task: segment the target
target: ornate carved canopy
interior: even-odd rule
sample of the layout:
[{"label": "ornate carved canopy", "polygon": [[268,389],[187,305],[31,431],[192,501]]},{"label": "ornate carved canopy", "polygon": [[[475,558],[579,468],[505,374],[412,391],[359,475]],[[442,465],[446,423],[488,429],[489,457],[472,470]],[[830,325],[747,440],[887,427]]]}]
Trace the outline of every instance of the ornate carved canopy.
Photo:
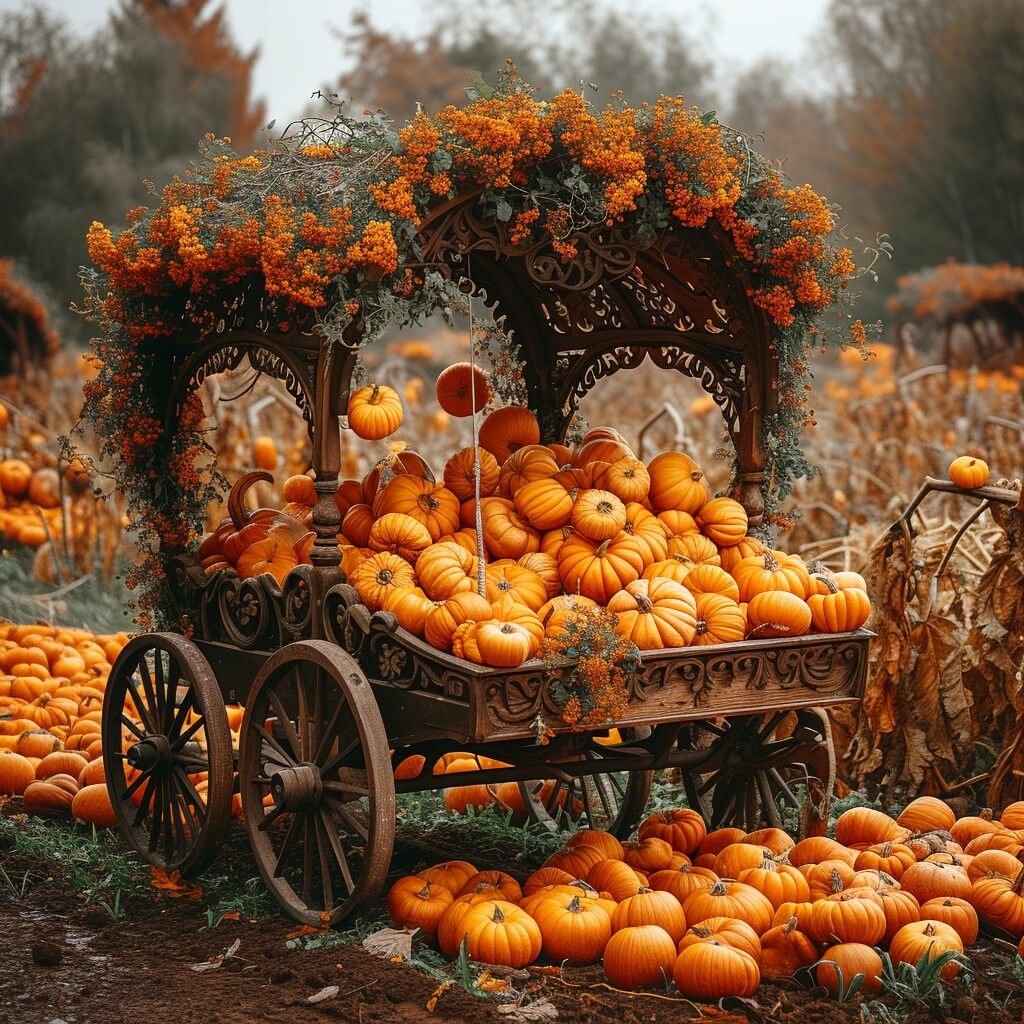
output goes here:
[{"label": "ornate carved canopy", "polygon": [[[581,400],[597,383],[619,370],[638,367],[645,360],[696,379],[720,407],[738,456],[737,494],[756,526],[763,512],[762,481],[765,461],[761,441],[762,418],[776,406],[777,360],[766,316],[751,303],[729,239],[718,227],[667,230],[648,246],[620,226],[600,226],[571,236],[579,254],[566,263],[544,241],[518,247],[510,242],[504,224],[479,215],[479,191],[471,191],[438,205],[421,226],[422,264],[455,279],[464,279],[502,315],[520,347],[530,407],[538,414],[545,441],[562,440]],[[213,328],[197,346],[194,333],[170,348],[167,426],[172,428],[184,400],[210,375],[243,363],[283,381],[304,414],[315,442],[314,468],[323,483],[338,476],[329,451],[338,447],[326,437],[346,407],[356,348],[328,353],[313,310],[299,316],[289,315],[251,279],[223,297]]]}]

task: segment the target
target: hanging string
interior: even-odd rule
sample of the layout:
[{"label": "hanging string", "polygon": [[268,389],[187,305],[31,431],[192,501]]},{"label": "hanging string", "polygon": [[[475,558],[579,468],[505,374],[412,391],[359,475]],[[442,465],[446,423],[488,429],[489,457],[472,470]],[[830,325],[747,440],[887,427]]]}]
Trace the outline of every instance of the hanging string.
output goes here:
[{"label": "hanging string", "polygon": [[467,255],[467,275],[470,282],[470,291],[468,295],[469,325],[469,354],[471,370],[471,399],[472,417],[471,422],[473,455],[475,535],[477,554],[477,588],[479,596],[486,598],[485,552],[482,523],[481,498],[481,470],[480,466],[476,393],[475,326],[474,327],[471,261]]}]

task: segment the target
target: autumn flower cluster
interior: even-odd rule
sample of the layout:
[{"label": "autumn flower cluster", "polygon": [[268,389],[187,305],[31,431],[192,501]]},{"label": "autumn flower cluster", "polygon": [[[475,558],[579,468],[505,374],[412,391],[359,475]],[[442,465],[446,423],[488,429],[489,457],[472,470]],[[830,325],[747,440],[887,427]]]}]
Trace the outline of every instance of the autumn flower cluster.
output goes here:
[{"label": "autumn flower cluster", "polygon": [[[639,652],[635,645],[617,632],[617,616],[604,608],[578,608],[568,616],[563,630],[543,641],[541,654],[547,668],[556,680],[552,692],[561,705],[563,721],[572,726],[594,726],[621,720],[629,708],[629,680],[640,664]],[[565,668],[565,661],[573,661],[571,667]]]}]

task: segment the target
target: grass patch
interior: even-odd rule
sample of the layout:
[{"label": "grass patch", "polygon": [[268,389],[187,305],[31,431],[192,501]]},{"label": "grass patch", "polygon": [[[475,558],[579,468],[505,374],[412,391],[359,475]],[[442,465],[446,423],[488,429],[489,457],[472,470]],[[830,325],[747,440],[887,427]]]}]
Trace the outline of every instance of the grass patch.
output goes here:
[{"label": "grass patch", "polygon": [[[109,829],[87,829],[68,823],[28,817],[23,823],[8,819],[0,819],[0,844],[46,865],[53,875],[75,892],[84,895],[86,903],[105,906],[112,917],[118,918],[124,915],[123,896],[145,889],[147,884],[147,870],[137,859],[120,848],[115,834]],[[0,880],[8,888],[23,895],[30,887],[24,879],[18,884],[5,871],[6,881]]]}]

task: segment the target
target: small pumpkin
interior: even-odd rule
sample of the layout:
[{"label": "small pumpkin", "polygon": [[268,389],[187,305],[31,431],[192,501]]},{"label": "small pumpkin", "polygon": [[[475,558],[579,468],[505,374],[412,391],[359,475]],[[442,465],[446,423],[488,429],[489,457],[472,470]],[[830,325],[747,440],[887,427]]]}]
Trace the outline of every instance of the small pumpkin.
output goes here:
[{"label": "small pumpkin", "polygon": [[0,795],[21,795],[25,790],[35,779],[35,768],[26,756],[12,751],[2,751],[0,755]]},{"label": "small pumpkin", "polygon": [[812,594],[807,600],[814,626],[819,632],[834,633],[855,631],[866,623],[871,613],[870,601],[865,591],[855,587],[841,589],[826,578],[828,592],[824,594]]},{"label": "small pumpkin", "polygon": [[969,901],[954,897],[942,897],[927,901],[919,907],[921,920],[939,921],[951,927],[956,932],[965,948],[975,944],[979,930],[979,919],[977,911]]},{"label": "small pumpkin", "polygon": [[840,979],[846,989],[858,974],[863,975],[862,992],[879,992],[882,987],[881,977],[883,972],[882,959],[878,952],[869,945],[857,942],[833,944],[824,953],[815,968],[815,978],[818,984],[825,988],[834,995],[838,994]]},{"label": "small pumpkin", "polygon": [[634,540],[623,532],[613,538],[597,543],[577,534],[570,536],[559,548],[557,556],[560,577],[567,593],[583,595],[605,606],[612,597],[641,576],[644,566],[642,552]]},{"label": "small pumpkin", "polygon": [[938,830],[950,831],[956,822],[956,816],[948,804],[937,798],[929,796],[922,796],[910,802],[896,820],[899,825],[914,832],[926,832]]},{"label": "small pumpkin", "polygon": [[49,817],[67,817],[70,813],[73,800],[78,791],[78,781],[69,775],[57,774],[45,780],[35,781],[28,785],[22,794],[23,810],[30,815]]},{"label": "small pumpkin", "polygon": [[599,891],[608,892],[616,902],[620,902],[638,893],[642,885],[640,877],[634,869],[620,860],[603,859],[590,866],[585,875],[587,882]]},{"label": "small pumpkin", "polygon": [[118,823],[112,806],[106,783],[97,783],[81,787],[73,798],[70,809],[73,817],[82,822],[104,828],[113,827]]},{"label": "small pumpkin", "polygon": [[540,901],[532,914],[541,932],[543,953],[557,963],[564,961],[576,965],[592,964],[601,958],[612,932],[611,922],[608,913],[597,903],[579,895],[562,894]]},{"label": "small pumpkin", "polygon": [[810,933],[818,942],[826,942],[834,935],[840,942],[861,942],[872,946],[883,938],[886,928],[885,914],[878,899],[861,897],[850,892],[842,892],[816,901],[811,912]]},{"label": "small pumpkin", "polygon": [[543,941],[540,929],[532,917],[514,904],[499,899],[473,905],[462,920],[460,927],[463,931],[469,956],[479,962],[516,968],[521,968],[533,962],[540,953]]},{"label": "small pumpkin", "polygon": [[688,864],[656,872],[650,875],[649,886],[654,889],[669,892],[682,904],[691,893],[700,889],[709,889],[719,880],[712,870],[692,866]]},{"label": "small pumpkin", "polygon": [[723,942],[747,953],[757,961],[761,959],[762,947],[760,938],[749,924],[735,918],[722,917],[707,919],[688,928],[677,944],[680,952],[688,946],[700,942],[712,940]]},{"label": "small pumpkin", "polygon": [[712,499],[705,504],[697,516],[697,523],[704,534],[720,548],[736,545],[746,537],[748,526],[748,517],[745,509],[740,503],[729,497],[719,497]]},{"label": "small pumpkin", "polygon": [[698,923],[711,917],[732,917],[747,923],[760,935],[771,926],[774,910],[768,898],[750,886],[743,883],[720,880],[711,889],[695,891],[688,896],[683,905],[684,913],[688,922]]},{"label": "small pumpkin", "polygon": [[594,489],[588,489],[580,492],[573,505],[570,522],[575,531],[593,541],[599,542],[611,539],[622,531],[626,522],[626,509],[622,501],[611,492]]},{"label": "small pumpkin", "polygon": [[907,832],[893,819],[883,812],[867,807],[853,807],[843,812],[837,820],[835,828],[836,842],[847,847],[860,843],[876,844],[888,842],[899,842],[907,837]]},{"label": "small pumpkin", "polygon": [[559,480],[554,477],[544,477],[524,484],[515,491],[512,499],[517,512],[530,526],[539,531],[547,531],[560,528],[568,524],[575,514],[575,506],[571,491]]},{"label": "small pumpkin", "polygon": [[798,919],[792,915],[785,923],[772,928],[761,937],[761,955],[759,963],[762,977],[769,979],[793,975],[801,968],[811,966],[818,958],[818,947],[812,939],[798,928]]},{"label": "small pumpkin", "polygon": [[408,876],[395,882],[387,895],[387,907],[392,919],[400,928],[418,928],[430,939],[436,934],[439,922],[446,909],[453,903],[453,896],[449,888],[442,884],[429,882],[418,876]]},{"label": "small pumpkin", "polygon": [[652,836],[665,840],[675,850],[691,856],[699,849],[707,834],[703,818],[696,812],[686,807],[652,814],[641,823],[637,836],[642,840]]},{"label": "small pumpkin", "polygon": [[968,899],[983,920],[1010,933],[1016,938],[1024,936],[1024,868],[1021,869],[1014,878],[1010,879],[998,874],[980,878],[974,882]]},{"label": "small pumpkin", "polygon": [[[905,963],[915,965],[923,958],[932,961],[948,951],[963,954],[964,946],[957,932],[950,926],[939,920],[923,920],[906,925],[895,934],[890,944],[889,954],[894,964]],[[962,968],[961,964],[952,960],[943,967],[941,974],[947,980],[956,976]]]},{"label": "small pumpkin", "polygon": [[372,610],[381,610],[388,595],[391,591],[411,588],[415,583],[413,570],[409,563],[399,556],[389,552],[380,552],[365,559],[352,573],[350,581],[364,604]]},{"label": "small pumpkin", "polygon": [[657,512],[672,510],[684,511],[693,517],[698,514],[711,497],[702,469],[690,457],[680,452],[667,452],[657,456],[648,465],[650,484],[648,499]]},{"label": "small pumpkin", "polygon": [[474,498],[476,494],[476,480],[477,464],[479,464],[481,498],[497,494],[500,469],[493,455],[484,448],[470,446],[460,450],[449,458],[444,468],[443,477],[444,484],[461,502]]},{"label": "small pumpkin", "polygon": [[693,639],[696,627],[696,605],[693,597],[685,586],[663,578],[650,580],[638,579],[628,584],[607,602],[607,608],[618,616],[617,633],[643,650],[688,646]]},{"label": "small pumpkin", "polygon": [[960,456],[952,461],[948,470],[950,480],[958,487],[964,489],[976,489],[984,486],[989,482],[990,472],[987,463],[980,459],[969,456]]},{"label": "small pumpkin", "polygon": [[747,605],[746,616],[749,637],[767,638],[804,635],[809,631],[812,620],[812,613],[807,603],[795,594],[781,591],[768,591],[754,594]]},{"label": "small pumpkin", "polygon": [[958,865],[921,861],[907,868],[899,879],[902,888],[916,897],[921,904],[938,897],[952,896],[965,899],[971,899],[972,884],[964,868]]},{"label": "small pumpkin", "polygon": [[436,398],[442,410],[455,417],[466,417],[485,408],[491,398],[491,391],[487,375],[482,369],[468,362],[458,362],[449,366],[438,376],[435,387]]},{"label": "small pumpkin", "polygon": [[394,389],[384,385],[372,384],[357,390],[350,397],[348,407],[348,419],[349,425],[355,434],[365,440],[379,440],[393,433],[401,424],[404,418],[404,411],[400,397]]},{"label": "small pumpkin", "polygon": [[368,536],[367,546],[376,552],[389,551],[400,556],[411,564],[415,565],[419,557],[432,543],[432,539],[426,527],[420,521],[404,513],[394,512],[383,514],[374,520]]}]

